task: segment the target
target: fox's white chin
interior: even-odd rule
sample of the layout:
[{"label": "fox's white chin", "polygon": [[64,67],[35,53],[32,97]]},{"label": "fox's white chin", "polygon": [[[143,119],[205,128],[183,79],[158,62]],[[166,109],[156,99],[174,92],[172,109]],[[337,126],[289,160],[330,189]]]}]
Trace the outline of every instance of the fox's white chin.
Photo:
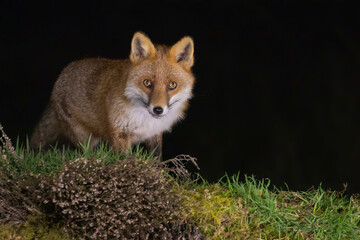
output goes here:
[{"label": "fox's white chin", "polygon": [[148,111],[150,115],[156,119],[160,119],[166,115],[167,114],[163,114],[159,115],[153,113],[149,111]]}]

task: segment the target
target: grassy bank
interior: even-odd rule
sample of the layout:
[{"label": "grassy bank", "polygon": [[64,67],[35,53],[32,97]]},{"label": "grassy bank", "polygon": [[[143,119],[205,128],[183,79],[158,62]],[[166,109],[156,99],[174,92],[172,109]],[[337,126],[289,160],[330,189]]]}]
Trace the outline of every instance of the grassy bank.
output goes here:
[{"label": "grassy bank", "polygon": [[[35,153],[25,147],[15,143],[13,148],[8,138],[3,134],[0,161],[0,176],[2,192],[0,196],[0,239],[71,239],[76,231],[68,233],[64,231],[68,215],[53,209],[42,202],[53,201],[45,195],[38,194],[39,202],[27,192],[29,181],[38,181],[39,187],[44,179],[50,195],[52,184],[65,184],[62,190],[53,191],[54,196],[58,197],[74,185],[79,186],[72,191],[96,191],[91,188],[82,189],[80,184],[76,185],[75,177],[84,172],[99,171],[104,175],[108,172],[113,178],[99,178],[106,186],[121,181],[121,176],[115,176],[111,169],[116,168],[120,171],[125,166],[117,164],[130,158],[135,158],[134,167],[143,166],[140,177],[135,170],[132,182],[123,186],[141,185],[141,189],[146,189],[144,198],[157,203],[156,207],[148,204],[142,213],[159,215],[158,209],[169,210],[168,206],[163,206],[162,201],[176,198],[177,205],[171,206],[174,214],[169,215],[184,226],[191,222],[190,228],[178,227],[178,231],[188,231],[199,239],[204,235],[206,239],[360,239],[360,202],[358,196],[349,196],[340,192],[325,191],[320,187],[303,192],[276,189],[268,179],[260,180],[248,175],[241,180],[240,175],[230,176],[226,175],[216,183],[207,183],[201,176],[184,179],[186,175],[180,161],[178,161],[181,180],[175,180],[176,173],[168,174],[171,168],[158,163],[152,156],[137,148],[129,154],[115,154],[104,145],[92,151],[86,146],[78,150],[61,149],[55,148],[45,152]],[[103,195],[98,193],[96,200],[88,200],[101,203],[108,193],[104,190]],[[91,161],[97,162],[71,176],[71,171],[77,171]],[[66,174],[74,178],[75,184],[66,185]],[[17,214],[9,208],[6,201],[10,201],[13,206],[18,206]],[[141,218],[132,218],[132,225],[141,224]],[[171,221],[169,225],[153,222],[162,226],[178,226]],[[74,159],[87,159],[83,162],[74,163]],[[94,182],[83,184],[90,187],[98,183]],[[160,185],[151,182],[161,178]],[[15,202],[19,197],[29,201]],[[141,178],[147,178],[146,183],[141,182]],[[127,202],[135,201],[135,198],[129,198]],[[83,227],[84,222],[74,227]],[[136,239],[147,239],[145,235]],[[155,165],[145,165],[153,161]],[[129,197],[123,191],[124,198]],[[161,192],[153,196],[152,192]],[[163,190],[162,185],[168,186]],[[72,208],[63,208],[67,211]],[[101,170],[107,166],[107,170]],[[128,170],[121,174],[127,174]]]}]

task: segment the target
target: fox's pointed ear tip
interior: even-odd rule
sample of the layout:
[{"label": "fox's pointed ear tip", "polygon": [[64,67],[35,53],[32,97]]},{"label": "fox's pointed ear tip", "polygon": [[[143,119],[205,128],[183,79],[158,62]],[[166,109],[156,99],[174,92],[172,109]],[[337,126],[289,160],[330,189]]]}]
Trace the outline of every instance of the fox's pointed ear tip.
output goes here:
[{"label": "fox's pointed ear tip", "polygon": [[150,39],[144,33],[140,32],[135,32],[131,43],[131,47],[130,60],[135,63],[147,58],[151,56],[155,56],[156,54],[156,50]]},{"label": "fox's pointed ear tip", "polygon": [[147,37],[148,39],[148,37],[145,33],[141,31],[138,31],[134,33],[133,38],[138,37]]},{"label": "fox's pointed ear tip", "polygon": [[185,36],[181,39],[187,41],[188,41],[193,43],[194,41],[192,37],[190,36]]}]

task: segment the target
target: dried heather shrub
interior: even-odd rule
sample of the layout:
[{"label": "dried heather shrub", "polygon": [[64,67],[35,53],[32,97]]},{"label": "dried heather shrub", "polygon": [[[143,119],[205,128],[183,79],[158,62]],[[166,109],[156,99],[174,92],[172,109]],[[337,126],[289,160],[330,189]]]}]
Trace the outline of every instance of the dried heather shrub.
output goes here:
[{"label": "dried heather shrub", "polygon": [[53,217],[61,219],[64,223],[67,231],[75,235],[80,235],[87,239],[201,239],[202,235],[196,227],[177,218],[179,211],[179,199],[171,190],[171,181],[165,178],[161,170],[154,162],[141,160],[131,157],[105,166],[100,160],[92,160],[81,158],[66,164],[60,172],[50,178],[41,179],[40,188],[37,192],[38,197],[46,212]]},{"label": "dried heather shrub", "polygon": [[31,207],[29,207],[28,201],[24,195],[22,194],[21,189],[17,183],[13,173],[7,171],[0,165],[0,224],[6,223],[12,225],[16,225],[21,223],[25,221],[28,215],[31,214]]},{"label": "dried heather shrub", "polygon": [[12,225],[16,225],[26,221],[28,215],[35,213],[39,213],[34,203],[24,193],[23,183],[30,177],[29,175],[20,171],[19,161],[22,157],[17,154],[13,146],[9,137],[5,133],[0,123],[0,224],[6,223]]},{"label": "dried heather shrub", "polygon": [[199,168],[197,164],[197,159],[188,155],[180,154],[182,155],[179,155],[174,158],[166,160],[161,162],[157,162],[158,166],[160,167],[167,172],[174,175],[180,182],[182,182],[186,180],[190,177],[190,173],[188,171],[185,166],[185,164],[189,162],[193,164],[198,170]]}]

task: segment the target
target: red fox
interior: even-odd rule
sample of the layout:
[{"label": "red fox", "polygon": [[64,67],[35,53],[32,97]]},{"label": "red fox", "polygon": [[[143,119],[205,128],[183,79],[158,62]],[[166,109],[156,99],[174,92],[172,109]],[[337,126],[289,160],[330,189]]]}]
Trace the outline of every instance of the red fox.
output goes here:
[{"label": "red fox", "polygon": [[125,60],[112,60],[100,58],[86,59],[70,63],[61,73],[53,88],[49,103],[30,139],[30,147],[35,149],[44,148],[56,140],[59,136],[63,136],[75,145],[79,143],[87,143],[90,137],[90,148],[95,147],[100,140],[108,141],[114,151],[128,151],[131,146],[139,142],[143,142],[149,151],[156,149],[156,153],[160,155],[162,148],[162,132],[169,131],[176,122],[184,117],[184,113],[188,106],[188,101],[192,96],[192,90],[195,79],[191,71],[194,61],[194,44],[192,38],[187,36],[183,38],[171,47],[160,45],[154,45],[146,35],[137,31],[132,38],[130,58]]}]

